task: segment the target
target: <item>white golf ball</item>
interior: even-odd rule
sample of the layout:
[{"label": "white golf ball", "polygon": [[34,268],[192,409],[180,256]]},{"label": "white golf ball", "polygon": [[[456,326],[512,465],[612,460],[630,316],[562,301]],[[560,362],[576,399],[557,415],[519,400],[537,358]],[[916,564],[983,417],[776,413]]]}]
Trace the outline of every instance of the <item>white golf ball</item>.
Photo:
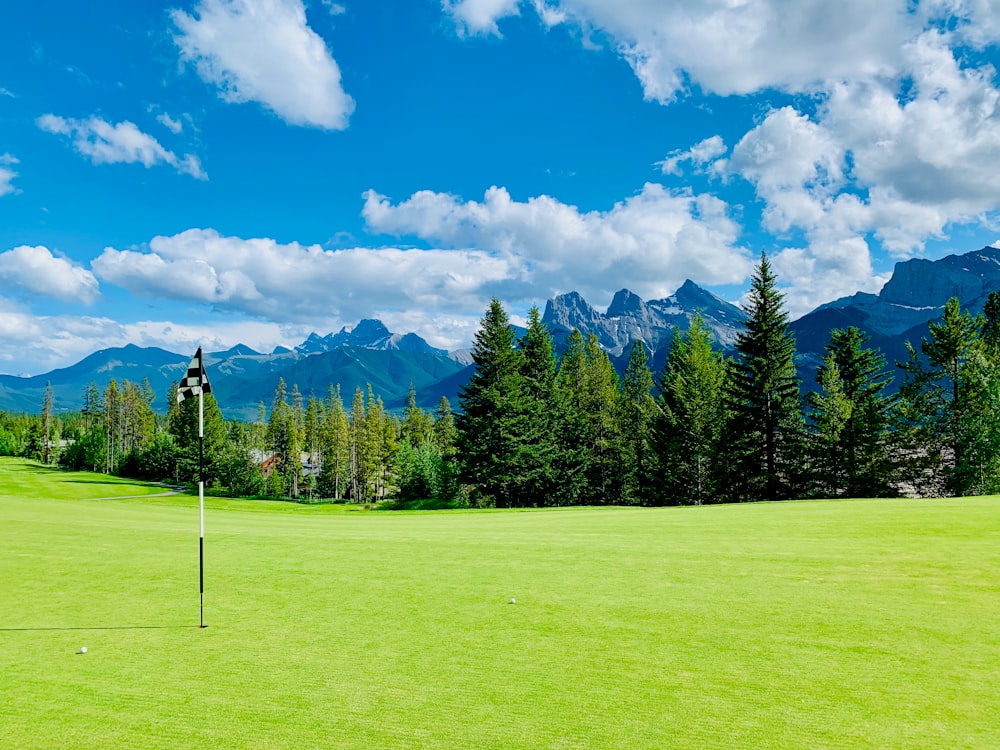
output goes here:
[{"label": "white golf ball", "polygon": [[82,646],[80,650],[80,653],[84,654],[87,653],[87,648],[86,646]]},{"label": "white golf ball", "polygon": [[509,603],[511,604],[515,604],[516,603],[516,599],[515,598],[511,598]]}]

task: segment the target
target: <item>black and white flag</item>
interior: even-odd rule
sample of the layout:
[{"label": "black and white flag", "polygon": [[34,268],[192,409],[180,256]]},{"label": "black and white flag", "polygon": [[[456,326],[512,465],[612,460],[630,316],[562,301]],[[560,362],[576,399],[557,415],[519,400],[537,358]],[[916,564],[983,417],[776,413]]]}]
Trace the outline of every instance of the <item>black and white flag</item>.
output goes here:
[{"label": "black and white flag", "polygon": [[202,349],[199,347],[187,370],[185,377],[181,379],[177,392],[177,404],[183,402],[186,398],[211,392],[211,387],[204,368],[202,358]]}]

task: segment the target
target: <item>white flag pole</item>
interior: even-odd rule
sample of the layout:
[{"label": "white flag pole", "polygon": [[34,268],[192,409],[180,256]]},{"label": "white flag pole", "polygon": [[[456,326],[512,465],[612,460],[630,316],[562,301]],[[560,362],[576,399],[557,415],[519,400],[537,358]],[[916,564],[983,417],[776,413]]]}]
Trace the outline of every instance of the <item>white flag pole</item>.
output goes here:
[{"label": "white flag pole", "polygon": [[200,628],[206,627],[204,623],[204,492],[203,469],[204,421],[204,406],[203,402],[204,394],[204,365],[199,361],[202,376],[199,388],[199,500],[200,522],[199,557],[200,618]]}]

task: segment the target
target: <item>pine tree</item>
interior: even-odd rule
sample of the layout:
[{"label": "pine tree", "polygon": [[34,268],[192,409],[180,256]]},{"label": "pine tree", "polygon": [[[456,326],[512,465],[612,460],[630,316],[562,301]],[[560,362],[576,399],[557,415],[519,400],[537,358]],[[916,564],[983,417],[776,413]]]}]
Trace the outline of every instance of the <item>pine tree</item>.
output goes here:
[{"label": "pine tree", "polygon": [[367,445],[364,438],[365,432],[365,420],[364,395],[360,388],[357,388],[352,401],[349,438],[350,454],[349,463],[350,497],[356,503],[367,502],[368,476],[366,472],[369,461],[365,454]]},{"label": "pine tree", "polygon": [[925,442],[909,445],[910,452],[918,457],[925,456],[931,459],[931,475],[939,477],[948,493],[960,496],[974,489],[976,472],[982,463],[974,446],[977,435],[968,429],[970,424],[975,424],[981,401],[979,389],[988,387],[989,378],[985,360],[977,371],[966,372],[967,361],[980,357],[989,359],[979,335],[985,321],[961,310],[959,300],[954,297],[946,302],[942,321],[929,323],[930,338],[921,340],[921,350],[927,364],[918,358],[910,346],[910,360],[902,366],[907,375],[900,393],[907,400],[912,420],[911,433]]},{"label": "pine tree", "polygon": [[619,421],[619,432],[622,437],[622,499],[624,503],[647,505],[651,504],[653,486],[651,481],[654,456],[652,441],[652,426],[658,410],[652,394],[654,384],[652,374],[649,368],[649,356],[642,340],[636,340],[632,344],[621,390],[618,415]]},{"label": "pine tree", "polygon": [[676,328],[671,346],[659,383],[659,409],[654,422],[655,445],[657,458],[658,502],[665,504],[702,504],[718,502],[723,489],[722,438],[726,422],[724,395],[726,367],[721,355],[713,350],[711,334],[698,314],[692,321],[690,329],[682,335]]},{"label": "pine tree", "polygon": [[512,508],[520,502],[516,494],[518,444],[521,437],[518,433],[518,406],[522,397],[523,384],[521,375],[520,354],[515,348],[515,336],[506,313],[498,300],[493,298],[475,335],[472,355],[476,368],[469,382],[460,392],[461,412],[456,419],[458,453],[461,458],[461,478],[472,487],[477,502]]},{"label": "pine tree", "polygon": [[519,401],[515,404],[518,443],[515,464],[518,504],[529,506],[544,506],[552,503],[551,499],[557,490],[555,461],[557,452],[556,413],[554,405],[556,368],[552,339],[541,318],[538,308],[533,306],[529,312],[527,330],[520,341],[522,388]]},{"label": "pine tree", "polygon": [[560,490],[559,495],[553,498],[556,504],[576,505],[585,501],[586,490],[591,457],[589,436],[589,424],[586,412],[585,393],[587,368],[584,338],[578,329],[573,329],[568,339],[567,346],[559,365],[555,385],[555,405],[557,416],[556,422],[558,439],[555,466]]},{"label": "pine tree", "polygon": [[825,358],[816,372],[821,391],[810,395],[811,421],[813,425],[811,468],[817,493],[829,497],[882,497],[896,494],[894,487],[897,477],[895,466],[896,449],[892,425],[895,399],[884,394],[893,376],[885,369],[885,359],[879,352],[863,347],[869,337],[856,327],[832,331]]},{"label": "pine tree", "polygon": [[589,457],[585,503],[591,504],[612,504],[621,502],[622,472],[622,445],[619,418],[619,378],[606,352],[600,348],[598,338],[593,332],[587,335],[585,347],[584,410]]},{"label": "pine tree", "polygon": [[417,446],[432,439],[433,433],[433,417],[418,406],[416,390],[411,379],[409,384],[401,426],[401,440],[406,441],[412,446]]},{"label": "pine tree", "polygon": [[41,416],[42,422],[42,432],[43,446],[42,459],[43,463],[47,464],[51,462],[53,457],[52,442],[53,415],[54,401],[54,395],[51,382],[47,380],[44,395],[42,414]]},{"label": "pine tree", "polygon": [[449,457],[454,456],[457,436],[456,435],[455,418],[449,402],[446,396],[442,396],[435,411],[434,418],[434,438],[442,456]]},{"label": "pine tree", "polygon": [[[197,483],[199,476],[199,406],[197,398],[187,398],[180,404],[176,403],[176,382],[171,388],[168,404],[167,431],[173,438],[176,457],[176,481]],[[207,484],[214,482],[217,476],[216,467],[225,450],[227,432],[225,423],[213,393],[204,394],[204,476]]]},{"label": "pine tree", "polygon": [[321,427],[321,445],[322,463],[318,483],[318,490],[322,496],[337,499],[343,498],[350,479],[350,462],[351,452],[349,423],[338,388],[331,384],[326,400]]},{"label": "pine tree", "polygon": [[787,329],[788,317],[783,304],[783,296],[777,289],[777,278],[772,272],[764,253],[754,274],[746,310],[748,317],[736,344],[737,356],[731,363],[727,399],[731,414],[732,456],[731,493],[739,500],[786,499],[794,497],[802,491],[801,459],[803,427],[798,379],[794,361],[796,344]]}]

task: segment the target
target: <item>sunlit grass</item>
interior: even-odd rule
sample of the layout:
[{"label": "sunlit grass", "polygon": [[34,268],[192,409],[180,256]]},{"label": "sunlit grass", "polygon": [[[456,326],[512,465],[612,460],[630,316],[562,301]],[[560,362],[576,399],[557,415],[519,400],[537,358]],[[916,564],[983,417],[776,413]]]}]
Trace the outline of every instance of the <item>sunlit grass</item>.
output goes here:
[{"label": "sunlit grass", "polygon": [[112,481],[73,483],[70,475],[3,462],[0,469],[0,729],[11,747],[289,747],[459,748],[1000,747],[1000,504],[996,498],[785,503],[674,509],[564,509],[543,511],[402,513],[351,512],[342,507],[208,499],[206,541],[206,628],[198,629],[198,500],[183,496],[95,501],[89,498],[163,491]]}]

